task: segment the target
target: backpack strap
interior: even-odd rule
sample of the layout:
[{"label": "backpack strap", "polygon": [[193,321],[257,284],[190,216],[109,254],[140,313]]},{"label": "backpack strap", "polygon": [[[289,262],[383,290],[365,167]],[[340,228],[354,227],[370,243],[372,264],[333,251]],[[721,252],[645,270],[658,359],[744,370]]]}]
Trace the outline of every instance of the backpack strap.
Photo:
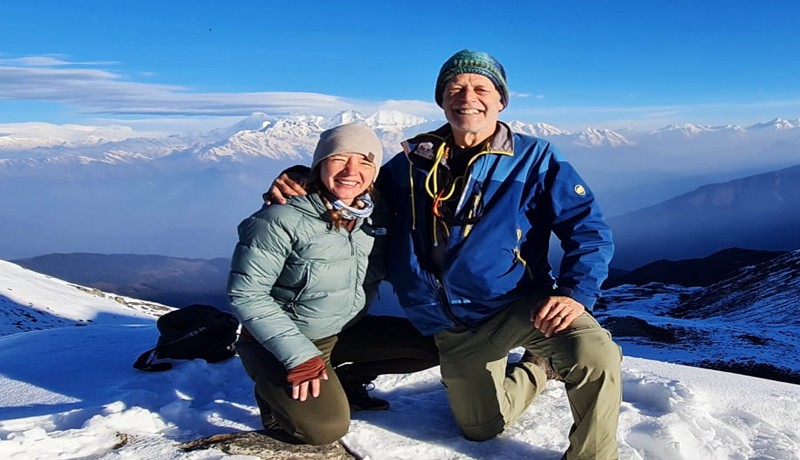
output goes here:
[{"label": "backpack strap", "polygon": [[133,365],[134,368],[144,371],[153,372],[157,372],[166,371],[172,369],[173,365],[167,362],[161,363],[152,363],[155,359],[155,354],[159,347],[155,347],[146,351],[140,355]]},{"label": "backpack strap", "polygon": [[193,330],[178,338],[167,343],[159,344],[155,347],[148,350],[141,354],[134,363],[133,367],[140,370],[151,372],[157,372],[166,371],[172,369],[173,365],[167,362],[159,363],[153,363],[157,356],[157,352],[161,351],[165,347],[180,342],[201,333],[206,330],[206,326],[201,326],[200,328]]}]

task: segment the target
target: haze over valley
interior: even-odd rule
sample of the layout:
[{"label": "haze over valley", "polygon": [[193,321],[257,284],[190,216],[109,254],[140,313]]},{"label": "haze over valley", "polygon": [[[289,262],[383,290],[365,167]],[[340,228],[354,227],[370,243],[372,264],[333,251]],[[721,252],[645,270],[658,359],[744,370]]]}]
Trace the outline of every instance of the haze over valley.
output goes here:
[{"label": "haze over valley", "polygon": [[[439,126],[442,122],[391,110],[365,115],[349,110],[332,117],[305,115],[279,117],[256,113],[226,128],[188,135],[114,140],[76,134],[76,127],[39,126],[40,137],[26,137],[25,130],[0,136],[0,222],[5,232],[0,244],[0,258],[14,259],[58,252],[131,253],[200,258],[228,257],[233,247],[237,222],[261,206],[261,194],[282,169],[294,164],[307,164],[320,131],[351,120],[369,124],[381,135],[387,157],[397,153],[401,139]],[[776,225],[791,226],[799,213],[796,199],[797,169],[786,169],[800,163],[800,120],[778,119],[746,127],[671,126],[647,132],[590,128],[575,133],[544,123],[508,122],[515,130],[548,139],[573,162],[594,191],[613,226],[620,226],[618,243],[623,246],[661,228],[673,230],[669,215],[675,216],[674,202],[667,201],[685,195],[686,205],[697,212],[679,211],[696,234],[719,232],[720,225],[732,227],[741,221],[752,225],[760,204],[775,214],[768,218]],[[756,249],[794,249],[798,243],[783,229],[758,236],[758,224],[747,238],[711,244],[705,249],[693,233],[689,242],[629,260],[621,255],[622,267],[629,269],[660,258],[701,257],[732,245]],[[724,182],[729,198],[701,200],[689,196],[708,192]],[[710,206],[726,206],[731,220],[711,219]],[[734,181],[760,174],[768,175],[749,180],[746,191],[735,192],[745,184]],[[754,196],[777,197],[774,207]],[[42,129],[54,136],[41,136]],[[750,196],[749,201],[732,197]]]}]

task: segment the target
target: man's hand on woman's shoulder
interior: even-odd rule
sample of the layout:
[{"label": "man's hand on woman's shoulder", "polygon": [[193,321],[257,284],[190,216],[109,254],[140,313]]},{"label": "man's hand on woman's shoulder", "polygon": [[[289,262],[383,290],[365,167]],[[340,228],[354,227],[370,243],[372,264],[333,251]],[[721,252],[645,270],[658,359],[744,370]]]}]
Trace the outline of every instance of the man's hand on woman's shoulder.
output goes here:
[{"label": "man's hand on woman's shoulder", "polygon": [[268,191],[262,194],[262,198],[265,204],[286,204],[288,197],[302,195],[306,195],[306,191],[303,184],[303,178],[309,174],[309,168],[305,166],[293,166],[283,171],[273,182]]}]

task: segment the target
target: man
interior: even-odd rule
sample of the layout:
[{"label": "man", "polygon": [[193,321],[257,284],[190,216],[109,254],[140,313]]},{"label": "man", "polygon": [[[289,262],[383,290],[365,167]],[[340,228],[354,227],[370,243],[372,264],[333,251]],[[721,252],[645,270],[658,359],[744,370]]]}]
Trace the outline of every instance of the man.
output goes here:
[{"label": "man", "polygon": [[[488,53],[461,50],[443,64],[436,83],[435,98],[449,124],[404,142],[404,155],[397,155],[382,167],[377,190],[392,213],[388,258],[393,261],[388,276],[409,319],[424,334],[434,336],[439,352],[442,377],[456,421],[467,438],[478,441],[492,439],[513,423],[545,388],[548,377],[564,381],[574,420],[565,459],[617,459],[616,430],[621,400],[620,349],[589,313],[597,298],[613,252],[612,238],[590,189],[561,154],[547,141],[516,133],[497,119],[509,100],[504,67]],[[551,232],[560,239],[564,253],[556,279],[547,260]],[[283,175],[269,191],[277,201],[291,189]],[[519,362],[508,364],[508,351],[521,346],[527,350]]]}]

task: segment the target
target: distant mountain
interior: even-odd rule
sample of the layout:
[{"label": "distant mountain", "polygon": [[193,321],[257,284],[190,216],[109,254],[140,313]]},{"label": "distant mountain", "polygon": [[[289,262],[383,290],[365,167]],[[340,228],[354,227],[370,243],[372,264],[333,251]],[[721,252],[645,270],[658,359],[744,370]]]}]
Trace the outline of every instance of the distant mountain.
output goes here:
[{"label": "distant mountain", "polygon": [[703,136],[712,136],[718,138],[720,134],[732,137],[743,137],[748,135],[748,131],[740,126],[736,125],[708,126],[704,125],[687,124],[679,125],[673,124],[661,129],[648,133],[655,138],[665,140],[671,137],[679,136],[686,138],[697,138]]},{"label": "distant mountain", "polygon": [[70,253],[68,254],[49,254],[31,258],[15,260],[13,262],[31,270],[71,282],[113,293],[155,302],[176,307],[181,307],[195,303],[210,304],[222,309],[228,309],[225,287],[230,266],[230,260],[221,258],[211,260],[179,258],[150,255]]},{"label": "distant mountain", "polygon": [[197,160],[216,162],[223,160],[243,162],[251,158],[288,159],[300,162],[305,160],[313,150],[320,133],[325,130],[326,122],[325,117],[315,116],[294,116],[269,123],[256,130],[244,130],[234,133],[229,137],[218,142],[197,147],[192,150],[193,155]]},{"label": "distant mountain", "polygon": [[[430,120],[397,111],[379,111],[368,115],[345,110],[331,117],[312,114],[277,116],[257,112],[226,128],[163,138],[130,138],[117,141],[125,127],[106,131],[84,128],[91,136],[80,137],[81,127],[50,127],[45,131],[33,129],[25,132],[48,132],[48,136],[38,141],[13,133],[0,133],[0,197],[0,221],[6,222],[0,242],[0,257],[17,258],[55,252],[143,253],[208,258],[229,256],[235,225],[260,205],[259,197],[276,175],[290,165],[309,162],[321,130],[346,122],[361,122],[373,127],[381,138],[386,160],[401,150],[400,141],[440,126],[444,120]],[[620,215],[661,201],[700,186],[794,165],[800,149],[800,123],[789,122],[796,127],[778,130],[731,127],[674,126],[656,133],[590,128],[575,133],[544,123],[532,123],[509,121],[515,131],[545,138],[566,155],[592,187],[608,216]],[[681,258],[702,256],[721,248],[742,245],[732,241],[703,253],[658,254],[619,268],[631,268],[659,258]]]},{"label": "distant mountain", "polygon": [[707,286],[725,278],[741,268],[763,262],[784,254],[784,251],[768,251],[737,248],[728,248],[703,258],[680,260],[659,260],[642,266],[630,271],[612,271],[604,285],[605,289],[625,284],[644,285],[650,283],[660,283],[678,285],[689,287],[694,286]]},{"label": "distant mountain", "polygon": [[747,129],[752,130],[785,130],[789,129],[800,128],[800,124],[797,124],[794,122],[780,118],[776,118],[767,122],[754,124]]},{"label": "distant mountain", "polygon": [[[362,122],[375,129],[383,139],[388,152],[398,151],[397,140],[431,129],[445,122],[441,120],[427,120],[421,117],[393,110],[383,110],[367,115],[349,109],[330,117],[312,114],[299,114],[280,117],[256,112],[229,127],[208,132],[164,138],[131,138],[123,140],[106,139],[98,135],[76,138],[77,127],[60,137],[34,138],[0,133],[0,172],[11,167],[40,166],[76,163],[101,162],[115,164],[149,160],[185,151],[192,151],[200,160],[217,161],[223,158],[262,156],[268,158],[297,158],[307,153],[309,146],[313,147],[318,135],[323,130],[343,123]],[[615,130],[589,127],[579,132],[573,132],[545,123],[529,123],[517,120],[510,121],[509,125],[517,132],[558,141],[562,148],[569,145],[582,148],[617,148],[670,140],[690,139],[701,142],[703,138],[714,139],[737,139],[774,133],[791,134],[793,141],[800,138],[800,120],[777,119],[743,128],[737,125],[709,126],[688,124],[668,126],[659,130],[642,133],[631,130]]]},{"label": "distant mountain", "polygon": [[508,123],[510,128],[515,132],[531,135],[537,137],[544,138],[552,136],[567,136],[571,134],[570,132],[546,123],[541,123],[531,124],[515,120]]},{"label": "distant mountain", "polygon": [[800,351],[800,317],[796,314],[800,306],[800,249],[755,265],[744,267],[727,278],[704,288],[692,288],[656,283],[639,286],[625,285],[606,290],[595,311],[599,321],[610,330],[625,352],[638,357],[643,353],[652,359],[656,359],[795,383],[800,383],[800,361],[794,358]]},{"label": "distant mountain", "polygon": [[674,260],[706,256],[722,249],[732,247],[780,251],[791,250],[800,246],[800,165],[789,168],[718,184],[707,185],[662,203],[609,220],[617,247],[613,262],[618,268],[631,269],[659,259]]},{"label": "distant mountain", "polygon": [[[365,124],[377,130],[384,131],[401,131],[405,129],[420,125],[428,121],[424,118],[393,110],[381,110],[363,119]],[[336,126],[335,124],[329,123],[328,127]]]},{"label": "distant mountain", "polygon": [[276,117],[256,112],[228,128],[213,130],[207,133],[188,136],[173,136],[161,139],[132,138],[121,141],[107,141],[101,138],[72,141],[48,139],[37,140],[0,135],[0,173],[16,172],[21,169],[101,163],[113,165],[142,163],[171,156],[169,163],[175,164],[184,163],[188,160],[204,163],[232,162],[239,163],[251,163],[255,160],[264,159],[304,162],[310,158],[320,134],[324,130],[344,123],[361,122],[373,128],[383,140],[387,152],[396,153],[400,148],[399,142],[405,137],[405,131],[429,122],[424,118],[392,110],[383,110],[366,116],[356,111],[345,111],[328,118],[319,115],[305,114]]},{"label": "distant mountain", "polygon": [[600,147],[627,147],[635,145],[635,142],[631,141],[621,134],[608,129],[602,129],[588,128],[577,134],[577,136],[572,142],[574,145],[591,148]]}]

